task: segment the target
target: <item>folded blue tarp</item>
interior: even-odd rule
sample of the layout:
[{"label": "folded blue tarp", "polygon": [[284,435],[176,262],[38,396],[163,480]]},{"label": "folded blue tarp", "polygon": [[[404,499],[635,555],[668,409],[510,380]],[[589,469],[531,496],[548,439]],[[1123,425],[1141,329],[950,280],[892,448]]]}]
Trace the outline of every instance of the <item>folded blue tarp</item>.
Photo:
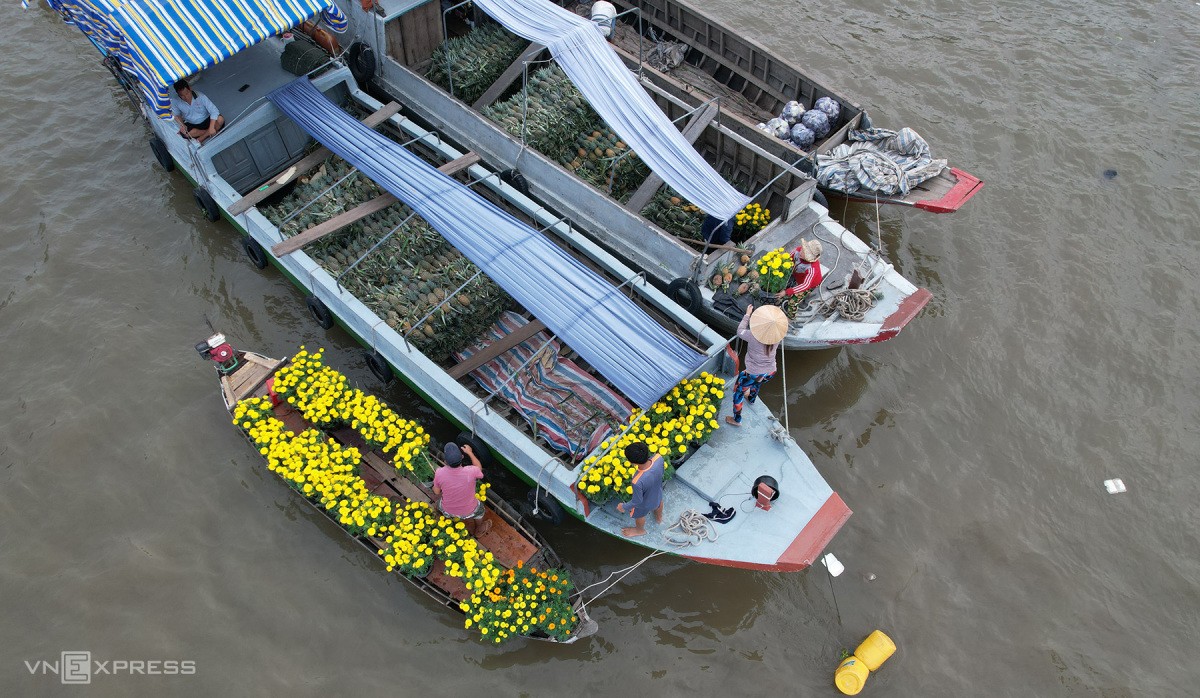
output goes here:
[{"label": "folded blue tarp", "polygon": [[455,180],[443,174],[395,142],[369,128],[334,105],[304,77],[270,94],[269,99],[306,132],[419,214],[449,242],[580,355],[633,402],[645,409],[700,366],[705,357],[684,345],[619,290],[547,238]]}]

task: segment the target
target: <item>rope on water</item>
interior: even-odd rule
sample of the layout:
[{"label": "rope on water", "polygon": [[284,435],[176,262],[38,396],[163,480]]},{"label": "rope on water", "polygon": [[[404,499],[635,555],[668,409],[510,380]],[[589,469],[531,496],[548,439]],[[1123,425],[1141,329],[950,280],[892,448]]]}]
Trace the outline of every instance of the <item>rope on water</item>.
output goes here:
[{"label": "rope on water", "polygon": [[[719,537],[713,522],[692,508],[681,514],[679,521],[664,531],[664,538],[670,543],[679,548],[684,548],[698,545],[705,541],[715,542]],[[678,529],[679,533],[673,535],[672,532]]]},{"label": "rope on water", "polygon": [[829,296],[816,301],[818,312],[828,318],[836,313],[849,320],[856,321],[862,321],[865,317],[866,312],[875,306],[876,300],[872,290],[861,288],[857,289],[844,289],[836,292]]}]

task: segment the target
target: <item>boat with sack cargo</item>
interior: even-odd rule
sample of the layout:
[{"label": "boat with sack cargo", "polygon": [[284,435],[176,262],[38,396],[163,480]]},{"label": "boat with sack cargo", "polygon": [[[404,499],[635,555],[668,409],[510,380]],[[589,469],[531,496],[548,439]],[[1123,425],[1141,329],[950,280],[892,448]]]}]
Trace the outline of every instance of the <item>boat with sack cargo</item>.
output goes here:
[{"label": "boat with sack cargo", "polygon": [[[377,94],[400,101],[411,114],[501,169],[518,188],[559,212],[694,313],[726,332],[732,332],[746,305],[781,302],[761,282],[761,258],[773,249],[795,250],[805,238],[821,241],[825,280],[807,296],[783,305],[793,321],[786,348],[815,349],[884,341],[898,334],[930,300],[930,294],[904,278],[885,256],[832,219],[813,178],[815,152],[803,152],[761,132],[740,115],[747,98],[716,91],[700,69],[685,62],[668,74],[637,58],[648,55],[651,35],[666,41],[651,20],[653,5],[645,5],[640,33],[636,11],[601,22],[613,41],[607,42],[596,24],[547,0],[481,0],[467,5],[380,0],[368,12],[350,4],[345,9],[360,38],[360,84],[369,84]],[[817,150],[834,148],[866,117],[857,106],[791,71],[787,91],[756,91],[763,105],[779,94],[839,104],[838,129],[822,141]],[[698,61],[706,54],[697,47],[686,55]],[[568,4],[580,13],[593,6]],[[681,84],[681,75],[697,79]]]},{"label": "boat with sack cargo", "polygon": [[532,526],[485,485],[479,487],[477,513],[470,525],[442,514],[431,485],[435,468],[444,463],[430,450],[430,437],[420,425],[395,413],[383,402],[350,386],[345,376],[322,364],[322,352],[301,351],[289,359],[277,360],[249,351],[235,350],[220,333],[195,345],[200,356],[215,363],[223,401],[235,424],[281,480],[301,498],[353,538],[360,545],[438,603],[464,615],[465,627],[496,643],[518,637],[568,644],[596,633],[598,626],[589,616],[558,556]]},{"label": "boat with sack cargo", "polygon": [[[272,264],[302,290],[312,319],[324,330],[339,325],[363,345],[365,362],[382,382],[398,377],[465,433],[488,469],[502,463],[529,485],[529,505],[537,518],[552,522],[570,515],[617,537],[628,520],[615,506],[630,496],[629,465],[616,455],[632,438],[648,441],[669,463],[664,522],[634,544],[711,564],[791,572],[809,567],[851,513],[782,424],[761,402],[747,405],[742,429],[717,428],[730,408],[728,341],[596,243],[560,214],[526,195],[486,159],[360,89],[350,66],[352,51],[283,81],[274,70],[285,49],[267,37],[228,58],[205,49],[217,40],[177,31],[169,39],[203,60],[175,68],[159,62],[153,77],[124,72],[125,79],[165,86],[187,74],[201,92],[223,74],[223,83],[247,85],[247,102],[218,133],[201,143],[184,139],[149,102],[148,123],[159,139],[174,138],[169,160],[208,196],[216,213],[240,230],[248,258],[259,269]],[[179,4],[163,0],[138,0],[121,5],[119,12],[149,17],[165,11],[216,15],[224,0]],[[131,55],[145,55],[164,42],[118,31],[119,23],[107,26]],[[247,0],[238,4],[272,18],[284,0]],[[717,525],[701,514],[744,507]],[[171,26],[207,27],[200,19]],[[336,9],[317,3],[313,13]]]}]

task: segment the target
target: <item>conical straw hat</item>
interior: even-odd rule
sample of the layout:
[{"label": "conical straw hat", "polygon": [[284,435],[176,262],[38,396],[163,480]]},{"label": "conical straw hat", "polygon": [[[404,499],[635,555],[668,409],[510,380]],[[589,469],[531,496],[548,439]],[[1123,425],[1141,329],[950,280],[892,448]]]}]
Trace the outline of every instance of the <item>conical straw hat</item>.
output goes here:
[{"label": "conical straw hat", "polygon": [[788,330],[788,318],[780,307],[772,305],[763,305],[753,311],[749,324],[750,333],[760,342],[766,345],[778,344],[786,335]]}]

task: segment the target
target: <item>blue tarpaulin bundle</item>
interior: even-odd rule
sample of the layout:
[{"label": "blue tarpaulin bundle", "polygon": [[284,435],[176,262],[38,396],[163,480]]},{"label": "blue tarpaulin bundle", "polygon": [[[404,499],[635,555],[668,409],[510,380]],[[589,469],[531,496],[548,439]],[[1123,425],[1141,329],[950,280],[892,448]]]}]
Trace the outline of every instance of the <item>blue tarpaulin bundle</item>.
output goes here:
[{"label": "blue tarpaulin bundle", "polygon": [[420,215],[451,244],[562,339],[634,403],[645,409],[701,366],[705,357],[684,345],[618,289],[547,238],[454,179],[442,173],[395,142],[369,128],[334,105],[304,77],[270,94],[269,99],[307,133]]}]

